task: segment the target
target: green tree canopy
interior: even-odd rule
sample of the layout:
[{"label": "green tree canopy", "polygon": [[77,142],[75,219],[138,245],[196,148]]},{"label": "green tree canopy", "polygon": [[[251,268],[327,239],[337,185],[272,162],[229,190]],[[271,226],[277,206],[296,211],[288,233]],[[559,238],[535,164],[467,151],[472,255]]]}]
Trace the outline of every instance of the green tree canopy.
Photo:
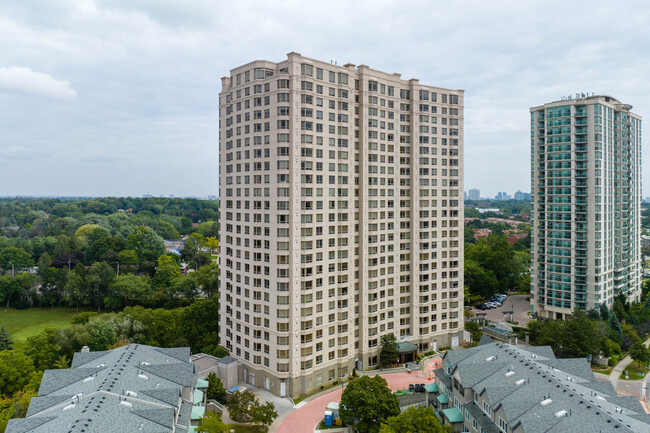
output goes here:
[{"label": "green tree canopy", "polygon": [[225,424],[221,419],[219,415],[213,412],[205,412],[204,416],[202,417],[196,430],[197,432],[202,433],[226,433],[230,431],[230,427]]},{"label": "green tree canopy", "polygon": [[0,351],[9,350],[13,349],[13,342],[9,333],[6,329],[4,325],[0,328]]},{"label": "green tree canopy", "polygon": [[431,405],[427,407],[416,406],[410,408],[396,416],[388,418],[381,426],[379,433],[452,433],[451,426],[442,426]]},{"label": "green tree canopy", "polygon": [[270,426],[278,415],[278,414],[273,403],[268,401],[263,404],[259,403],[256,399],[249,410],[249,414],[253,423],[265,426]]},{"label": "green tree canopy", "polygon": [[340,415],[343,422],[354,427],[361,433],[379,433],[380,425],[390,418],[400,414],[398,398],[388,388],[386,380],[379,376],[363,376],[348,383],[341,397]]},{"label": "green tree canopy", "polygon": [[133,230],[127,239],[126,249],[135,251],[138,257],[140,262],[145,261],[154,261],[159,257],[165,253],[164,241],[152,228],[142,225],[134,228]]},{"label": "green tree canopy", "polygon": [[167,255],[162,255],[158,258],[156,271],[152,281],[153,287],[161,289],[169,289],[171,286],[174,279],[180,276],[180,268],[177,262],[171,257]]},{"label": "green tree canopy", "polygon": [[214,399],[221,400],[225,394],[226,391],[220,378],[214,372],[210,372],[207,377],[208,383],[208,387],[206,393],[208,399]]},{"label": "green tree canopy", "polygon": [[650,362],[650,351],[643,342],[637,341],[631,346],[629,350],[630,356],[635,362],[636,360],[640,368],[642,362]]},{"label": "green tree canopy", "polygon": [[5,396],[9,396],[23,389],[30,381],[35,371],[34,366],[31,359],[23,353],[15,350],[4,350],[0,352],[0,395]]},{"label": "green tree canopy", "polygon": [[237,391],[231,395],[230,400],[228,404],[229,414],[231,418],[235,420],[239,420],[247,418],[250,414],[249,413],[251,407],[256,401],[256,397],[252,392],[248,390],[242,391]]},{"label": "green tree canopy", "polygon": [[13,265],[15,272],[34,266],[34,261],[30,253],[28,253],[25,249],[17,247],[8,247],[0,250],[0,268],[6,271],[10,271]]},{"label": "green tree canopy", "polygon": [[398,352],[396,336],[392,333],[381,335],[380,342],[381,348],[379,356],[379,360],[382,367],[385,367],[393,364],[397,361],[398,357]]}]

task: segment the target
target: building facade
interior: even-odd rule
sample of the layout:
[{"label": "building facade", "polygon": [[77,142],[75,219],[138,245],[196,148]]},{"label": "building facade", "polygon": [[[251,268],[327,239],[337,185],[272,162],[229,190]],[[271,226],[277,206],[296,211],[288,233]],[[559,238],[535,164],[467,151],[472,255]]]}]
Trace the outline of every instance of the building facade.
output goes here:
[{"label": "building facade", "polygon": [[208,385],[207,381],[198,379],[197,368],[189,361],[190,347],[163,348],[136,344],[131,344],[110,350],[89,352],[87,347],[74,354],[70,369],[45,370],[37,396],[31,398],[29,407],[24,418],[9,419],[5,433],[98,432],[127,433],[138,431],[168,433],[191,431],[205,412],[204,392]]},{"label": "building facade", "polygon": [[436,383],[428,385],[432,392],[428,397],[443,425],[451,425],[453,432],[491,433],[564,432],[604,432],[650,433],[650,420],[637,396],[619,396],[610,382],[597,381],[586,358],[557,359],[549,346],[524,347],[492,341],[489,337],[484,336],[478,346],[467,350],[447,351],[442,360],[442,368],[435,371]]},{"label": "building facade", "polygon": [[563,318],[576,308],[589,309],[602,304],[611,306],[617,294],[624,294],[631,301],[639,301],[641,293],[641,217],[641,117],[630,112],[632,107],[607,96],[591,96],[554,102],[531,108],[531,203],[532,207],[531,278],[531,309],[542,317]]},{"label": "building facade", "polygon": [[223,78],[220,96],[220,283],[221,341],[244,366],[244,380],[280,395],[296,396],[350,374],[353,368],[367,369],[377,366],[381,335],[390,333],[425,350],[457,343],[463,327],[463,91],[424,86],[417,81],[351,64],[340,66],[290,53],[283,62],[255,61],[231,70],[230,76]]}]

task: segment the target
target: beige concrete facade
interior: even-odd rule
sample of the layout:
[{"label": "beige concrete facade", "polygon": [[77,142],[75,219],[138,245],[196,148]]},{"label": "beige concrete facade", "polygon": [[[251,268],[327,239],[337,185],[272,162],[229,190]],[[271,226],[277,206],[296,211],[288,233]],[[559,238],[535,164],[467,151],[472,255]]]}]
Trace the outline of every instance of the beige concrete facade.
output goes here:
[{"label": "beige concrete facade", "polygon": [[463,91],[421,85],[417,80],[402,80],[399,74],[389,74],[350,64],[340,66],[290,53],[283,62],[255,61],[232,70],[230,76],[223,78],[220,99],[220,193],[221,341],[244,366],[244,380],[280,395],[296,396],[351,374],[352,368],[369,369],[377,366],[380,336],[389,333],[419,345],[422,351],[453,344],[463,332]]},{"label": "beige concrete facade", "polygon": [[641,117],[631,112],[632,106],[624,104],[609,96],[589,96],[582,95],[531,108],[531,176],[532,182],[531,305],[535,313],[548,318],[564,318],[576,308],[587,310],[603,304],[611,307],[617,294],[624,294],[631,301],[639,301],[641,296]]}]

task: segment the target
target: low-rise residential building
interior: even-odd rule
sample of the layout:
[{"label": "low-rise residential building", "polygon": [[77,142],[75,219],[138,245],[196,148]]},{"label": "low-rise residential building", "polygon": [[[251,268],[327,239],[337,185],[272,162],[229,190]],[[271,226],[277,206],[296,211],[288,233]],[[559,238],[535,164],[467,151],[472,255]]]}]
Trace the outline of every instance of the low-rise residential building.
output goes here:
[{"label": "low-rise residential building", "polygon": [[512,246],[518,241],[527,237],[528,237],[528,233],[511,233],[507,235],[507,242]]},{"label": "low-rise residential building", "polygon": [[[10,420],[5,433],[98,432],[124,433],[139,432],[191,432],[205,410],[203,391],[197,389],[197,370],[190,360],[190,348],[162,348],[136,344],[130,344],[113,350],[75,353],[70,369],[45,370],[37,397],[32,398],[25,418]],[[206,387],[208,382],[202,381],[201,387]]]},{"label": "low-rise residential building", "polygon": [[602,382],[596,380],[586,359],[557,359],[549,346],[523,347],[496,342],[485,336],[478,346],[470,349],[447,351],[443,358],[442,368],[435,371],[438,392],[429,397],[443,423],[451,426],[455,432],[506,433],[622,432],[631,433],[650,432],[650,420],[636,396],[619,396],[609,381]]}]

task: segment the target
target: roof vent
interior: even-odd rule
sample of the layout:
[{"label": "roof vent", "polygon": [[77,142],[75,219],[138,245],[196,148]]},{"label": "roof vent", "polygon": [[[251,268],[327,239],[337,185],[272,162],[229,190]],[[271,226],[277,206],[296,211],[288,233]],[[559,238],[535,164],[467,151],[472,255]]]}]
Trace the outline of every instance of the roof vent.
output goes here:
[{"label": "roof vent", "polygon": [[557,418],[560,418],[568,415],[568,412],[565,410],[561,410],[557,412],[553,415]]},{"label": "roof vent", "polygon": [[552,399],[548,398],[545,399],[540,402],[541,407],[542,406],[546,406],[552,403]]},{"label": "roof vent", "polygon": [[94,376],[92,376],[85,378],[83,381],[83,383],[86,383],[91,381],[94,380]]},{"label": "roof vent", "polygon": [[514,375],[515,373],[515,372],[511,370],[505,373],[506,378],[507,377]]},{"label": "roof vent", "polygon": [[143,361],[142,362],[141,360],[140,365],[146,365],[144,366],[149,365],[150,365],[150,363]]},{"label": "roof vent", "polygon": [[132,407],[133,406],[132,403],[131,403],[127,401],[120,401],[120,405],[128,407]]},{"label": "roof vent", "polygon": [[62,411],[68,411],[75,408],[76,406],[75,404],[71,404],[66,406],[65,406]]},{"label": "roof vent", "polygon": [[126,396],[135,397],[137,397],[137,393],[129,390],[128,389],[125,393]]},{"label": "roof vent", "polygon": [[148,376],[144,375],[146,374],[141,373],[139,375],[138,373],[138,377],[141,379],[146,380],[148,379]]},{"label": "roof vent", "polygon": [[515,382],[515,384],[519,386],[524,384],[526,381],[525,379],[521,379]]},{"label": "roof vent", "polygon": [[490,356],[486,358],[486,361],[489,362],[494,360],[495,358],[495,356]]}]

